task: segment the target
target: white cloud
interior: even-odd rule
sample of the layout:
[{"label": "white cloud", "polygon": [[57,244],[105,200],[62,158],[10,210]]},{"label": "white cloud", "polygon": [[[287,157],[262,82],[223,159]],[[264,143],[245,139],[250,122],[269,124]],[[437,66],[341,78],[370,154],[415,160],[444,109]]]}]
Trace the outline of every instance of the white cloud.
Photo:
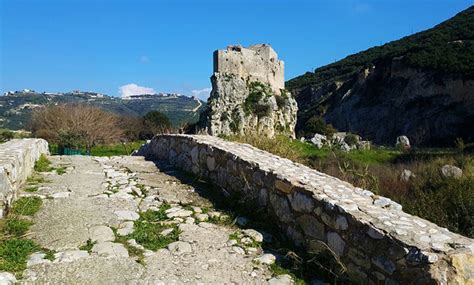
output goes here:
[{"label": "white cloud", "polygon": [[120,87],[119,88],[119,94],[120,94],[122,98],[126,98],[132,95],[152,94],[154,94],[157,92],[152,88],[140,86],[134,83],[129,83],[131,84],[124,85]]},{"label": "white cloud", "polygon": [[148,63],[150,62],[150,58],[144,55],[140,57],[140,62],[143,63]]},{"label": "white cloud", "polygon": [[203,88],[205,89],[193,90],[191,92],[193,96],[195,96],[200,99],[204,99],[204,100],[208,98],[212,89],[213,88]]}]

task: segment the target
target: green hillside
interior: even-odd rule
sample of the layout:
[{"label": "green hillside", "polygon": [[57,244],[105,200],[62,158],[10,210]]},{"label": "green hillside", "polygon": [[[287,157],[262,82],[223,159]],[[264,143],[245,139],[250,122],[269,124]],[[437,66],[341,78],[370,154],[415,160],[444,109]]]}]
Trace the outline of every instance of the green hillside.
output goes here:
[{"label": "green hillside", "polygon": [[183,123],[192,123],[197,121],[200,113],[205,103],[193,98],[184,96],[154,96],[150,98],[124,100],[120,98],[111,96],[95,97],[90,94],[81,94],[67,93],[63,94],[25,93],[21,93],[5,96],[0,96],[0,128],[5,128],[14,130],[19,129],[27,129],[32,111],[36,108],[46,105],[51,104],[82,103],[93,105],[118,114],[128,116],[142,116],[151,111],[159,111],[167,115],[174,126],[178,126]]},{"label": "green hillside", "polygon": [[308,72],[287,82],[287,88],[291,90],[311,85],[316,86],[322,85],[327,81],[344,80],[360,70],[371,66],[379,62],[402,56],[405,63],[413,67],[437,71],[442,74],[448,73],[464,75],[474,79],[474,6],[471,7],[452,18],[428,30],[379,46],[349,56],[337,62],[318,68],[313,72]]}]

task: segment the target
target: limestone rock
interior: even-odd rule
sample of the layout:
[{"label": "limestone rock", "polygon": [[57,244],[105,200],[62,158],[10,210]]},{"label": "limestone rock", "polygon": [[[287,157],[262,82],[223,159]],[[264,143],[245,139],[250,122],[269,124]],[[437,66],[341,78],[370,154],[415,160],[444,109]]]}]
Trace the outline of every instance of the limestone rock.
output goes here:
[{"label": "limestone rock", "polygon": [[120,243],[106,242],[102,242],[95,244],[92,249],[92,251],[100,256],[111,257],[129,257],[128,252],[124,245]]},{"label": "limestone rock", "polygon": [[253,229],[244,229],[246,230],[242,230],[242,232],[244,235],[249,237],[253,239],[254,241],[259,242],[263,242],[263,235],[259,232]]},{"label": "limestone rock", "polygon": [[117,229],[117,234],[123,236],[125,236],[132,233],[134,229],[134,223],[131,221],[128,221],[121,223]]},{"label": "limestone rock", "polygon": [[81,250],[67,250],[69,251],[65,251],[59,252],[54,255],[55,258],[54,263],[70,262],[74,261],[78,259],[88,257],[89,255],[87,251]]},{"label": "limestone rock", "polygon": [[279,275],[273,278],[268,281],[268,285],[290,285],[294,283],[290,275],[285,274],[283,275]]},{"label": "limestone rock", "polygon": [[139,219],[139,214],[133,211],[125,210],[118,210],[120,211],[115,211],[115,213],[116,215],[119,220],[125,220],[134,221]]},{"label": "limestone rock", "polygon": [[16,276],[11,273],[7,272],[1,272],[0,275],[0,285],[5,285],[16,284],[17,282]]},{"label": "limestone rock", "polygon": [[327,138],[325,135],[323,135],[316,133],[310,141],[319,149],[320,149],[328,143]]},{"label": "limestone rock", "polygon": [[179,255],[192,252],[192,247],[189,243],[181,241],[175,241],[177,242],[170,243],[167,248],[171,253],[175,255]]},{"label": "limestone rock", "polygon": [[275,255],[268,253],[266,253],[254,259],[254,261],[255,261],[262,264],[270,265],[274,263],[275,263],[276,259]]},{"label": "limestone rock", "polygon": [[400,149],[406,150],[411,148],[410,142],[408,138],[409,137],[402,135],[404,136],[398,136],[396,140],[396,145],[394,145],[398,148],[402,148]]},{"label": "limestone rock", "polygon": [[444,178],[457,178],[455,179],[461,178],[463,173],[461,169],[455,166],[451,165],[444,165],[441,169],[441,173]]},{"label": "limestone rock", "polygon": [[96,226],[89,229],[89,236],[92,241],[100,242],[113,241],[115,240],[115,236],[111,228],[110,228],[106,226]]},{"label": "limestone rock", "polygon": [[401,172],[400,177],[400,181],[407,182],[411,180],[411,179],[415,177],[415,174],[411,171],[407,169],[405,169]]}]

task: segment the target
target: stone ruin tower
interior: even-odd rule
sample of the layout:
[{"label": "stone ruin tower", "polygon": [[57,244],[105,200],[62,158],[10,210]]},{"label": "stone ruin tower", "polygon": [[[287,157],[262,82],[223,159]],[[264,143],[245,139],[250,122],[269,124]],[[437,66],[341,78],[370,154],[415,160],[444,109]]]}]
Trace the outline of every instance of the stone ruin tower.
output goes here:
[{"label": "stone ruin tower", "polygon": [[259,44],[244,48],[240,46],[229,46],[224,50],[218,50],[214,52],[214,72],[211,78],[212,88],[206,111],[201,115],[200,130],[214,136],[223,135],[242,135],[255,133],[269,137],[273,137],[278,133],[284,134],[294,137],[296,120],[297,105],[295,100],[290,93],[285,90],[284,83],[284,65],[270,45],[264,44]]}]

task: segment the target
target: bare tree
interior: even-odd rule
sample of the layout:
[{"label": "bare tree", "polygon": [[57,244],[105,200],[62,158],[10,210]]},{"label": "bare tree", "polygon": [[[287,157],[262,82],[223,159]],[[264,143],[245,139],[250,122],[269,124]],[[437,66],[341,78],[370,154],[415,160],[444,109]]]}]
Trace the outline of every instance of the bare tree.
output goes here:
[{"label": "bare tree", "polygon": [[88,151],[95,145],[101,143],[111,143],[119,141],[123,137],[123,132],[120,126],[120,121],[117,115],[110,113],[99,108],[81,104],[70,104],[68,105],[53,105],[34,111],[32,118],[32,130],[36,136],[45,138],[49,141],[67,146],[85,146]]}]

